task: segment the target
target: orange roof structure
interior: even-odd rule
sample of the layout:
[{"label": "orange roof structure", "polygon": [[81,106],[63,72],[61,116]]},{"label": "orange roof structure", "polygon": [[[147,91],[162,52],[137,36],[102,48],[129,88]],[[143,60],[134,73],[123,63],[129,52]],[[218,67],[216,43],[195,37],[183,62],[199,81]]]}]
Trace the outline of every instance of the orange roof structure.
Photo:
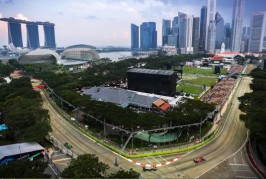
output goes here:
[{"label": "orange roof structure", "polygon": [[223,61],[224,59],[224,57],[220,56],[215,56],[210,58],[212,59],[210,60],[215,61]]},{"label": "orange roof structure", "polygon": [[166,111],[171,105],[167,102],[162,99],[160,99],[156,100],[154,103],[153,101],[153,105],[160,109],[161,110]]}]

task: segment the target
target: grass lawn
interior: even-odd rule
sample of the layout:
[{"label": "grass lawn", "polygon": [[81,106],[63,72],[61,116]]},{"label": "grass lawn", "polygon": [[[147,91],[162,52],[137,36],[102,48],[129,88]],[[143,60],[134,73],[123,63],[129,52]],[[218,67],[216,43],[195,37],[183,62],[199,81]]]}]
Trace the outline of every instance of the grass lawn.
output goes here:
[{"label": "grass lawn", "polygon": [[[184,66],[183,69],[183,74],[193,74],[197,75],[198,73],[198,75],[213,76],[219,76],[216,74],[214,74],[214,69],[210,68],[212,69],[207,69],[199,68]],[[221,75],[227,74],[226,73],[226,69],[223,69],[222,67],[221,71]]]},{"label": "grass lawn", "polygon": [[187,84],[183,84],[181,83],[176,89],[176,91],[181,91],[183,90],[184,92],[196,95],[198,95],[202,92],[202,88],[200,87]]},{"label": "grass lawn", "polygon": [[206,77],[201,77],[197,78],[188,80],[182,80],[182,83],[188,83],[202,86],[203,85],[205,84],[206,86],[210,86],[215,84],[217,80],[218,79]]}]

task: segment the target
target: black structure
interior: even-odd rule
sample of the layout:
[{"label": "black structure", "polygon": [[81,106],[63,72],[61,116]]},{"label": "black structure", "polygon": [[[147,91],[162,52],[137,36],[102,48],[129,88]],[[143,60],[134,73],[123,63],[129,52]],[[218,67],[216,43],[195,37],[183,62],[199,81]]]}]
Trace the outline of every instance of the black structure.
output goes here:
[{"label": "black structure", "polygon": [[128,83],[128,89],[131,90],[157,94],[161,95],[172,96],[175,94],[176,90],[176,85],[177,73],[176,71],[158,70],[142,69],[138,68],[134,68],[127,71]]}]

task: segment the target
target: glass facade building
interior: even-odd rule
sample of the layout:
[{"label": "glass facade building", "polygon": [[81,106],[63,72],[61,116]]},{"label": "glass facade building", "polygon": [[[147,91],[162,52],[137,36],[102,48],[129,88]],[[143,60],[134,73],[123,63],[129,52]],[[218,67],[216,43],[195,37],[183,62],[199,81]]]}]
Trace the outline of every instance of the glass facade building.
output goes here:
[{"label": "glass facade building", "polygon": [[139,26],[135,25],[136,24],[131,24],[131,50],[138,50],[139,48]]},{"label": "glass facade building", "polygon": [[54,24],[50,23],[46,22],[48,23],[44,23],[43,25],[44,31],[45,40],[45,44],[44,44],[46,48],[54,48],[52,49],[56,48],[55,37]]},{"label": "glass facade building", "polygon": [[162,24],[162,46],[166,45],[167,43],[168,45],[168,36],[171,32],[171,20],[167,20],[163,19]]},{"label": "glass facade building", "polygon": [[199,17],[194,17],[193,20],[193,31],[192,40],[192,44],[194,52],[197,52],[199,48],[199,43],[200,35],[199,37],[200,33],[200,21]]},{"label": "glass facade building", "polygon": [[266,10],[265,12],[257,13],[253,14],[251,19],[250,30],[249,48],[248,49],[249,52],[261,52],[265,50],[266,50]]},{"label": "glass facade building", "polygon": [[22,36],[21,28],[21,24],[15,20],[10,20],[8,23],[8,41],[9,45],[11,42],[16,47],[21,47],[22,49],[23,45]]},{"label": "glass facade building", "polygon": [[27,47],[30,49],[36,49],[40,47],[39,39],[38,24],[33,22],[30,22],[26,24],[27,34]]},{"label": "glass facade building", "polygon": [[207,22],[206,37],[205,50],[207,50],[209,52],[213,52],[215,51],[215,47],[216,31],[216,24],[215,20],[216,8],[216,0],[208,0],[207,13]]},{"label": "glass facade building", "polygon": [[149,50],[157,48],[157,38],[156,23],[154,22],[143,22],[140,27],[140,48],[143,50]]},{"label": "glass facade building", "polygon": [[224,41],[225,35],[224,28],[225,30],[224,25],[224,20],[222,16],[217,12],[216,15],[215,19],[216,21],[216,37],[215,48],[217,49],[221,49],[221,46]]},{"label": "glass facade building", "polygon": [[200,25],[200,35],[199,46],[199,50],[203,51],[204,50],[205,50],[206,34],[207,18],[207,7],[205,6],[204,5],[201,9]]},{"label": "glass facade building", "polygon": [[233,9],[232,22],[232,26],[231,47],[231,51],[236,52],[240,52],[241,36],[242,27],[243,19],[244,4],[244,0],[235,0]]}]

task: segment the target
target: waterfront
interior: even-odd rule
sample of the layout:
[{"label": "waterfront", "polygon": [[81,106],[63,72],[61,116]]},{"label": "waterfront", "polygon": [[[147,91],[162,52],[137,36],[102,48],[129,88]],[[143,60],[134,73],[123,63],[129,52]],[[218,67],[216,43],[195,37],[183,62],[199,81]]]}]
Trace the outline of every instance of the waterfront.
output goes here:
[{"label": "waterfront", "polygon": [[99,52],[100,58],[108,58],[113,61],[117,61],[125,59],[127,57],[132,57],[132,52],[130,51],[118,51],[116,52],[106,52],[100,53]]}]

